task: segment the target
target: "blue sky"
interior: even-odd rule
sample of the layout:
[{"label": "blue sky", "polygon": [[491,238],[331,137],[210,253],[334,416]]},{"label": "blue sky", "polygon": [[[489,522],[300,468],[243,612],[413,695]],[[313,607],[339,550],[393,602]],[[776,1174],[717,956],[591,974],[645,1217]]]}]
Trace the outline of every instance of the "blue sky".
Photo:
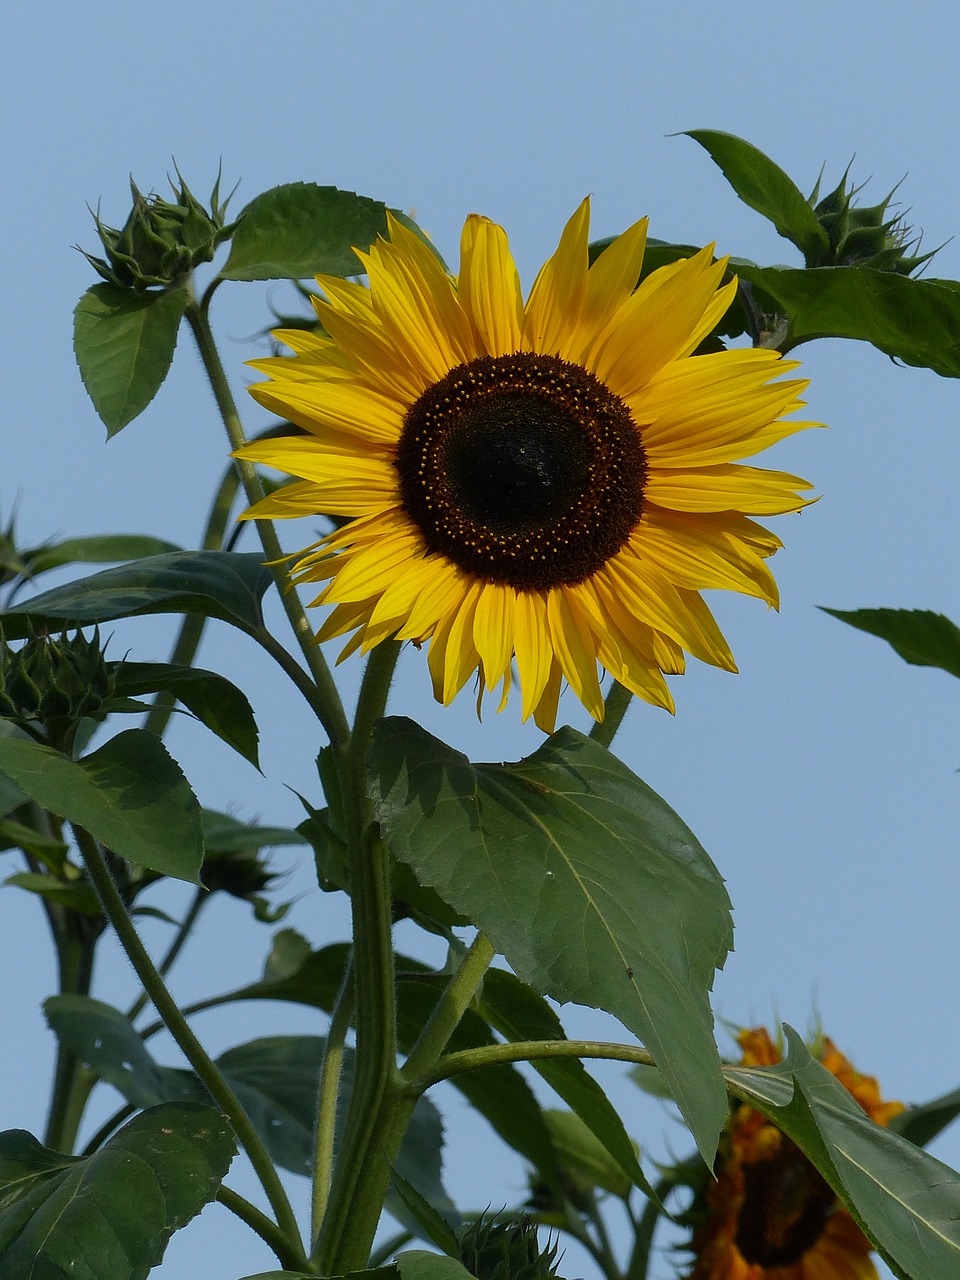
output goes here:
[{"label": "blue sky", "polygon": [[[129,173],[144,190],[162,189],[172,156],[196,193],[206,196],[221,160],[226,188],[241,179],[236,208],[267,187],[298,179],[339,185],[411,210],[452,262],[464,216],[476,210],[505,224],[527,285],[577,203],[591,192],[595,235],[613,234],[648,213],[652,234],[769,262],[795,263],[795,251],[735,198],[702,149],[676,131],[711,126],[749,137],[809,190],[823,163],[834,181],[847,165],[877,201],[895,185],[928,249],[946,242],[930,273],[960,277],[960,184],[955,163],[957,11],[943,2],[914,6],[771,3],[675,4],[534,2],[253,4],[245,0],[122,6],[95,2],[84,6],[19,6],[6,16],[0,78],[6,141],[6,199],[2,201],[5,417],[0,519],[17,499],[24,542],[62,533],[145,532],[194,543],[227,448],[185,334],[170,379],[146,414],[109,444],[79,381],[71,354],[71,310],[93,276],[73,244],[95,244],[87,203],[115,226],[126,216]],[[852,344],[818,343],[801,348],[811,416],[831,427],[783,443],[769,463],[811,479],[822,501],[773,525],[787,546],[772,563],[784,598],[779,615],[752,600],[717,597],[712,603],[740,664],[739,677],[696,666],[674,684],[677,717],[635,705],[616,744],[622,758],[681,813],[726,876],[735,907],[736,949],[716,983],[716,1015],[734,1024],[783,1018],[806,1030],[815,1014],[860,1068],[880,1076],[887,1094],[918,1101],[960,1085],[956,935],[960,688],[945,673],[908,667],[883,644],[817,611],[816,605],[926,607],[959,618],[956,478],[960,472],[960,387]],[[219,627],[200,653],[248,691],[262,727],[264,778],[184,722],[169,741],[204,803],[273,822],[300,820],[290,788],[315,795],[316,732],[283,683],[243,639]],[[36,1083],[54,1048],[36,1006],[54,982],[35,903],[11,888],[0,896],[0,955],[13,980],[0,1047],[0,1126],[42,1129],[45,1098]],[[477,724],[469,694],[447,712],[430,703],[423,661],[407,655],[392,710],[422,716],[429,729],[480,759],[514,759],[534,748],[540,735],[508,713]],[[466,1204],[502,1203],[522,1187],[522,1171],[441,1093],[450,1121],[449,1187]],[[231,1277],[270,1265],[269,1255],[215,1206],[170,1247],[165,1275]],[[173,986],[222,987],[235,965],[252,978],[268,935],[235,906],[217,907]],[[231,285],[220,290],[213,319],[238,392],[269,304],[291,305],[283,286]],[[638,1140],[656,1156],[683,1138],[671,1117],[623,1082],[620,1068],[602,1072]],[[211,1015],[198,1027],[216,1050],[258,1033],[322,1030],[309,1016],[257,1007],[256,1015]],[[290,871],[291,923],[318,943],[343,934],[342,908],[312,889],[308,866]],[[114,652],[163,661],[171,631],[147,619],[115,629]],[[122,1004],[134,990],[123,959],[109,956],[100,967],[98,993]],[[594,1015],[564,1010],[571,1031],[618,1034]],[[943,1159],[960,1166],[960,1132],[934,1147]],[[243,408],[251,432],[268,420],[252,401]],[[560,711],[581,728],[584,713],[568,698]],[[309,531],[289,530],[288,545],[309,541]]]}]

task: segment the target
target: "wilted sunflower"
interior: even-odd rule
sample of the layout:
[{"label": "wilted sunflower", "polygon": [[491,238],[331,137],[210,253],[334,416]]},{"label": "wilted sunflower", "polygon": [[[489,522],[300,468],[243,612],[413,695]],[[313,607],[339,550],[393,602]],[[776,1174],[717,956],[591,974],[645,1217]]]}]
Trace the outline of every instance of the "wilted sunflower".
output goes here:
[{"label": "wilted sunflower", "polygon": [[692,355],[717,325],[734,297],[735,281],[721,285],[727,261],[713,262],[711,248],[652,272],[639,284],[647,221],[635,223],[588,265],[589,202],[585,200],[563,231],[558,249],[541,270],[525,304],[505,231],[484,217],[470,215],[462,233],[459,276],[450,276],[430,247],[395,219],[369,252],[358,252],[369,286],[322,275],[316,308],[325,337],[293,329],[276,334],[296,354],[253,362],[271,381],[250,387],[255,399],[309,433],[252,444],[240,455],[299,477],[247,511],[252,517],[339,516],[349,522],[302,553],[293,570],[296,581],[329,583],[312,604],[335,606],[318,633],[319,641],[355,631],[342,656],[390,638],[429,644],[429,666],[437,699],[447,705],[476,671],[481,691],[503,684],[503,707],[516,661],[524,717],[551,731],[564,678],[597,721],[604,715],[597,662],[637,696],[673,710],[664,675],[684,671],[684,650],[723,669],[736,670],[732,655],[699,591],[720,586],[777,603],[777,587],[764,561],[782,544],[751,518],[797,510],[809,485],[795,476],[736,464],[811,423],[783,419],[799,407],[805,381],[771,381],[797,365],[768,350],[740,349]]},{"label": "wilted sunflower", "polygon": [[[878,1280],[871,1256],[872,1246],[825,1181],[798,1148],[757,1110],[744,1104],[737,1107],[722,1140],[715,1180],[706,1189],[704,1215],[690,1246],[696,1258],[687,1280]],[[842,1083],[873,1121],[884,1125],[904,1108],[901,1102],[882,1102],[877,1079],[858,1073],[828,1038],[823,1040],[819,1058],[823,1065]],[[781,1055],[764,1028],[741,1032],[742,1066],[763,1066],[778,1063]]]}]

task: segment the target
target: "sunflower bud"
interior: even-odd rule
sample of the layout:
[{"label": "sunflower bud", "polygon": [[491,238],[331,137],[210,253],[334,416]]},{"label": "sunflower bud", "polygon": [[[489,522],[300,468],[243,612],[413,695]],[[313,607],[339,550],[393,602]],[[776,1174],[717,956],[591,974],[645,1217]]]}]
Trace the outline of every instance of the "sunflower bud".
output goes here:
[{"label": "sunflower bud", "polygon": [[179,186],[170,179],[174,199],[170,202],[154,194],[143,195],[131,178],[132,209],[122,229],[118,230],[103,223],[97,214],[92,215],[107,257],[100,258],[81,250],[98,273],[111,284],[140,291],[153,287],[167,288],[177,285],[198,265],[211,260],[217,247],[231,234],[235,224],[225,225],[225,213],[229,198],[221,204],[219,200],[219,175],[212,192],[209,212],[195,198],[178,172]]},{"label": "sunflower bud", "polygon": [[253,900],[266,889],[277,877],[268,868],[265,860],[256,847],[245,850],[208,854],[201,870],[201,881],[206,888],[212,891],[224,891],[237,898]]},{"label": "sunflower bud", "polygon": [[541,1250],[536,1221],[529,1215],[506,1218],[486,1218],[482,1215],[463,1231],[459,1241],[459,1259],[465,1268],[478,1280],[545,1280],[556,1275],[557,1244],[553,1243]]},{"label": "sunflower bud", "polygon": [[65,632],[58,640],[44,634],[29,639],[18,649],[0,643],[0,718],[11,720],[45,739],[60,750],[69,750],[78,726],[84,718],[98,722],[105,719],[116,682],[116,667],[104,662],[97,629],[89,642],[79,630],[71,640]]},{"label": "sunflower bud", "polygon": [[818,201],[819,181],[810,199],[817,219],[827,236],[829,249],[808,266],[863,266],[908,276],[933,256],[936,250],[920,255],[912,255],[910,251],[919,247],[921,236],[914,236],[902,213],[890,215],[890,202],[896,188],[881,202],[873,206],[857,206],[853,199],[864,187],[848,186],[849,169],[834,190]]}]

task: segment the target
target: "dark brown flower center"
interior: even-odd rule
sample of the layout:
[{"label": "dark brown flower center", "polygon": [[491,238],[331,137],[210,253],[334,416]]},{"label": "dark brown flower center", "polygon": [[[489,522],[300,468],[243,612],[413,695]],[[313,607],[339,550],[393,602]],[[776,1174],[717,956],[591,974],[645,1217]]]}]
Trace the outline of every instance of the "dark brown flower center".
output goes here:
[{"label": "dark brown flower center", "polygon": [[782,1149],[774,1158],[743,1165],[744,1199],[739,1215],[736,1244],[745,1261],[768,1268],[789,1266],[797,1262],[815,1245],[836,1207],[834,1192],[795,1145],[784,1140]]},{"label": "dark brown flower center", "polygon": [[553,356],[518,352],[509,356],[484,357],[456,367],[421,395],[407,413],[396,456],[402,503],[430,547],[482,580],[508,583],[521,590],[538,590],[585,580],[621,549],[641,516],[645,463],[638,432],[626,405],[586,369]]}]

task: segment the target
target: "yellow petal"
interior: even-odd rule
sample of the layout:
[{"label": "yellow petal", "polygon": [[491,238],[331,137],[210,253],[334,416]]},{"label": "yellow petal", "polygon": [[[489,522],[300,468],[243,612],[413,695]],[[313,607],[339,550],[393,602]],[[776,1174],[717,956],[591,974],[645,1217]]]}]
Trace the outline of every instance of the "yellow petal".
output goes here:
[{"label": "yellow petal", "polygon": [[753,515],[780,514],[801,509],[811,501],[798,496],[797,491],[809,491],[813,486],[800,478],[787,473],[731,464],[724,464],[708,468],[681,470],[650,469],[644,484],[645,497],[656,505],[678,511],[699,512],[734,510]]},{"label": "yellow petal", "polygon": [[466,220],[461,239],[461,255],[458,292],[461,305],[472,323],[478,354],[501,355],[510,354],[520,349],[523,318],[523,304],[518,272],[509,248],[508,240],[503,228],[483,217],[471,215]]},{"label": "yellow petal", "polygon": [[581,204],[564,228],[557,250],[541,269],[531,290],[525,309],[523,329],[523,346],[525,350],[554,355],[562,353],[571,336],[575,333],[586,286],[588,259],[589,197]]}]

